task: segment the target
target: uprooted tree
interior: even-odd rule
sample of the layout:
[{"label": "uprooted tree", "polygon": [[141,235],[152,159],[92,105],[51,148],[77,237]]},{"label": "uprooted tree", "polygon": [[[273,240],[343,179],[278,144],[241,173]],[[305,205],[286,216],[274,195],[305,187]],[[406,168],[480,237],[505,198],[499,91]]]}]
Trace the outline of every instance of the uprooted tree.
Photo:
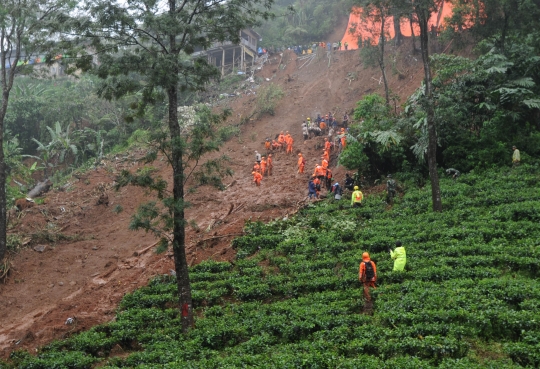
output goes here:
[{"label": "uprooted tree", "polygon": [[[106,99],[116,98],[133,92],[139,95],[138,110],[141,114],[147,105],[167,99],[168,105],[167,134],[169,139],[170,161],[173,171],[173,193],[167,207],[171,210],[172,245],[174,256],[182,320],[182,328],[185,333],[193,324],[192,301],[185,247],[185,213],[184,194],[186,149],[185,145],[187,132],[183,133],[178,116],[178,97],[181,92],[202,90],[207,82],[220,76],[218,70],[208,63],[204,56],[190,57],[195,51],[208,48],[215,42],[231,41],[239,42],[241,29],[256,25],[261,18],[267,19],[273,0],[169,0],[161,2],[150,0],[133,0],[126,2],[103,0],[95,0],[87,3],[84,9],[86,16],[75,19],[73,25],[85,46],[77,51],[76,68],[91,69],[104,80],[99,89],[99,94]],[[99,55],[100,65],[93,65],[91,53]],[[91,47],[86,43],[91,39]]]}]

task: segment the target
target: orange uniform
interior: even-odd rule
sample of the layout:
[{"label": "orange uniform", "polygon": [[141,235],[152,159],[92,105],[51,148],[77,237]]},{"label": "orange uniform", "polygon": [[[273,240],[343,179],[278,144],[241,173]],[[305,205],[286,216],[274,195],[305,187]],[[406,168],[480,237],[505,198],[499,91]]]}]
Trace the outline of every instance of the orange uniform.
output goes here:
[{"label": "orange uniform", "polygon": [[305,160],[302,155],[302,154],[299,153],[298,156],[299,156],[298,161],[298,173],[304,173],[305,164]]},{"label": "orange uniform", "polygon": [[287,135],[286,134],[285,139],[287,147],[286,153],[288,154],[293,152],[293,143],[294,141],[292,137],[288,132]]},{"label": "orange uniform", "polygon": [[267,160],[266,162],[265,157],[262,157],[261,164],[260,163],[261,173],[263,176],[266,175],[267,165]]},{"label": "orange uniform", "polygon": [[320,124],[320,128],[323,132],[326,128],[326,123],[323,121],[321,121]]},{"label": "orange uniform", "polygon": [[329,157],[329,152],[325,150],[323,154],[323,158],[327,161],[329,162],[330,158]]},{"label": "orange uniform", "polygon": [[327,167],[328,169],[328,161],[324,159],[322,160],[322,164],[323,174],[327,173],[326,172]]},{"label": "orange uniform", "polygon": [[[364,296],[367,301],[371,301],[370,293],[369,288],[376,288],[375,285],[377,279],[376,264],[371,260],[368,252],[364,252],[362,256],[362,261],[359,266],[359,281],[363,282],[364,292]],[[366,272],[366,263],[371,264],[371,268],[373,271],[373,275],[370,279]]]},{"label": "orange uniform", "polygon": [[346,138],[344,134],[341,138],[341,141],[342,149],[345,149],[346,147]]},{"label": "orange uniform", "polygon": [[253,167],[253,172],[255,172],[260,173],[261,169],[260,165],[257,163],[255,163]]},{"label": "orange uniform", "polygon": [[272,154],[270,154],[268,158],[267,163],[268,175],[272,175],[273,164],[272,161]]},{"label": "orange uniform", "polygon": [[325,142],[324,147],[325,151],[326,151],[330,152],[332,145],[330,141],[329,142],[327,138],[325,138]]},{"label": "orange uniform", "polygon": [[322,166],[318,165],[317,165],[314,171],[313,176],[316,177],[324,176],[325,175],[325,171]]},{"label": "orange uniform", "polygon": [[283,148],[286,144],[285,136],[284,136],[283,132],[281,132],[278,137],[278,142],[280,145],[280,149],[284,149]]},{"label": "orange uniform", "polygon": [[255,172],[252,172],[253,177],[254,177],[253,181],[257,186],[261,186],[260,185],[262,179],[262,175],[259,173],[254,171]]},{"label": "orange uniform", "polygon": [[316,193],[316,197],[319,198],[320,192],[320,188],[321,180],[319,178],[315,178],[313,181],[314,185],[315,183]]},{"label": "orange uniform", "polygon": [[266,140],[265,143],[265,148],[268,152],[271,148],[271,142],[268,140]]}]

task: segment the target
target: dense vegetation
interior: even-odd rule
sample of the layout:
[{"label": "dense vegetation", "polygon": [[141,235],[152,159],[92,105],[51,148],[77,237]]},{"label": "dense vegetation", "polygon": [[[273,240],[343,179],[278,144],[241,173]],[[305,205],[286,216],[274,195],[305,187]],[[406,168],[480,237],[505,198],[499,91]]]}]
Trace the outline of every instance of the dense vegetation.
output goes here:
[{"label": "dense vegetation", "polygon": [[[196,307],[196,327],[185,336],[181,332],[174,277],[163,276],[124,298],[115,321],[43,347],[36,357],[24,352],[15,352],[6,367],[29,368],[88,368],[98,362],[105,368],[225,368],[248,367],[286,368],[512,368],[540,365],[540,316],[538,310],[540,291],[538,258],[540,254],[540,197],[537,186],[540,175],[538,167],[523,165],[518,168],[463,175],[456,181],[442,180],[444,213],[431,213],[429,189],[410,189],[389,209],[383,201],[383,194],[368,196],[363,208],[351,209],[345,199],[340,202],[325,201],[305,207],[294,217],[269,223],[247,223],[245,236],[233,241],[238,253],[235,263],[203,262],[190,270]],[[379,276],[373,315],[364,315],[362,293],[357,279],[358,265],[363,251],[369,251],[378,268]],[[387,251],[398,238],[407,248],[408,264],[405,272],[392,272],[392,263]],[[129,351],[128,357],[107,357],[112,348]]]},{"label": "dense vegetation", "polygon": [[[528,161],[540,155],[540,121],[538,113],[540,106],[540,61],[537,56],[539,46],[534,35],[523,37],[515,34],[507,37],[508,43],[504,49],[496,46],[496,38],[483,41],[477,47],[479,56],[473,60],[457,56],[438,54],[431,57],[435,76],[433,80],[434,110],[438,136],[437,162],[442,168],[454,167],[461,171],[478,170],[509,164],[511,160],[512,146],[516,145],[522,151],[522,160]],[[376,178],[382,173],[401,171],[423,183],[426,171],[425,158],[427,147],[426,111],[423,101],[423,89],[419,88],[397,113],[393,107],[385,104],[384,98],[375,94],[366,96],[358,103],[354,113],[356,124],[352,126],[350,133],[352,142],[340,161],[350,169],[359,169],[365,176],[369,173]]]},{"label": "dense vegetation", "polygon": [[[338,21],[350,13],[352,1],[348,0],[337,0],[333,1],[317,0],[278,0],[274,2],[273,11],[277,16],[273,19],[267,21],[260,27],[256,29],[263,37],[261,45],[268,48],[283,47],[290,47],[296,45],[310,45],[314,42],[336,42],[340,40],[328,40],[327,36],[334,31]],[[291,12],[290,6],[294,10]]]}]

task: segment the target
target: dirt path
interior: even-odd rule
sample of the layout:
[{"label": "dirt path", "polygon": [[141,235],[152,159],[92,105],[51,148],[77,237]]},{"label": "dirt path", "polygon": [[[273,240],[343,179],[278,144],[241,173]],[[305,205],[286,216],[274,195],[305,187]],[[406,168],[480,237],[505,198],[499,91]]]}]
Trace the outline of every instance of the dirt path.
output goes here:
[{"label": "dirt path", "polygon": [[[127,293],[145,284],[155,275],[168,273],[173,267],[172,254],[155,255],[151,249],[141,255],[134,255],[135,251],[142,250],[156,242],[151,235],[128,230],[130,218],[140,204],[149,199],[139,188],[125,188],[118,192],[110,189],[114,178],[123,169],[134,170],[142,165],[137,161],[144,153],[136,150],[128,155],[109,158],[103,167],[84,176],[67,191],[49,194],[47,204],[26,210],[10,231],[23,236],[42,235],[38,243],[46,246],[44,253],[27,248],[13,258],[12,272],[6,284],[0,284],[0,356],[7,357],[12,350],[23,348],[32,350],[45,343],[111,320],[122,297]],[[231,157],[231,166],[235,174],[225,182],[232,185],[222,192],[209,188],[200,188],[186,196],[192,205],[185,214],[191,225],[187,230],[187,247],[188,263],[195,264],[205,259],[230,260],[236,255],[230,244],[234,236],[241,233],[245,220],[267,221],[294,213],[306,196],[308,175],[320,160],[323,137],[303,142],[300,123],[307,117],[334,111],[338,117],[353,107],[365,91],[383,91],[371,77],[380,75],[376,69],[363,69],[355,51],[333,53],[330,69],[327,58],[298,70],[294,54],[287,55],[288,63],[281,69],[276,63],[266,65],[256,75],[282,87],[285,95],[277,107],[275,116],[266,116],[245,124],[239,137],[231,139],[221,151]],[[250,173],[254,160],[254,150],[262,151],[265,137],[273,138],[280,130],[289,130],[295,141],[295,154],[299,149],[307,159],[305,175],[297,174],[296,155],[275,154],[273,177],[263,179],[261,187],[254,187]],[[253,94],[235,98],[226,103],[235,113],[229,123],[235,123],[253,109],[255,102]],[[402,96],[408,96],[419,84],[421,73],[414,79],[399,80],[394,74],[389,76],[390,86]],[[160,160],[153,164],[167,181],[171,179],[170,169]],[[333,168],[335,178],[341,183],[345,172],[343,168]],[[109,206],[96,204],[101,193],[107,193]],[[350,71],[359,77],[351,83],[345,79]],[[51,241],[53,235],[63,236],[65,240]],[[68,318],[74,318],[74,324],[64,324]]]}]

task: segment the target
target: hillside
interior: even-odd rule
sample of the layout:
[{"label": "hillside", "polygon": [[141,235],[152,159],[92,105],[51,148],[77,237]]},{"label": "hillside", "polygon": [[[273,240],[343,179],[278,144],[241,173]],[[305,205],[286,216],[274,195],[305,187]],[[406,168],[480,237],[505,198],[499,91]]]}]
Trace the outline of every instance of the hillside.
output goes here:
[{"label": "hillside", "polygon": [[[173,278],[166,276],[155,279],[147,286],[123,298],[115,321],[43,348],[37,358],[21,352],[13,357],[16,368],[46,368],[55,367],[86,368],[95,365],[106,368],[141,367],[237,368],[242,367],[290,368],[514,368],[539,366],[538,351],[540,286],[538,282],[539,198],[536,187],[540,174],[535,166],[523,166],[517,169],[463,175],[456,182],[444,178],[441,183],[445,213],[435,214],[430,211],[429,189],[410,189],[389,209],[383,201],[384,194],[368,196],[362,208],[350,208],[345,199],[339,203],[329,200],[305,207],[294,217],[265,224],[258,222],[248,223],[245,237],[237,238],[233,244],[238,253],[234,263],[206,261],[192,268],[191,274],[197,311],[196,326],[186,337],[181,332],[175,294],[176,288]],[[373,293],[375,304],[367,309],[357,279],[358,263],[364,251],[369,251],[378,271],[378,287]],[[401,239],[407,251],[406,272],[392,272],[392,263],[387,250]]]},{"label": "hillside", "polygon": [[[74,178],[72,186],[65,192],[54,192],[48,195],[46,204],[23,211],[10,231],[32,239],[31,245],[47,245],[43,254],[29,248],[14,256],[10,276],[0,289],[4,314],[0,318],[0,349],[5,358],[13,349],[33,349],[45,343],[114,319],[115,310],[124,294],[148,283],[149,279],[157,275],[168,274],[173,267],[171,254],[155,255],[149,250],[136,256],[133,252],[145,250],[156,242],[151,236],[128,230],[129,219],[138,205],[147,199],[143,190],[127,187],[117,193],[111,187],[116,175],[124,168],[135,170],[143,165],[137,161],[144,153],[137,151],[105,159],[102,166],[78,179]],[[219,261],[233,260],[236,252],[230,245],[234,236],[241,234],[246,219],[268,221],[295,213],[306,198],[307,177],[296,174],[296,157],[276,154],[274,175],[257,188],[252,185],[250,176],[255,150],[262,150],[265,137],[274,137],[280,130],[289,130],[295,140],[295,149],[307,154],[306,173],[319,161],[322,138],[302,142],[300,124],[306,116],[333,111],[339,114],[354,107],[355,103],[366,93],[381,92],[380,73],[377,69],[363,69],[357,51],[338,51],[329,60],[325,57],[306,65],[291,52],[286,52],[279,68],[280,55],[274,55],[255,76],[262,79],[262,84],[275,83],[283,88],[285,96],[279,103],[274,116],[264,116],[241,127],[241,134],[229,141],[222,151],[231,157],[231,166],[236,174],[226,182],[232,185],[222,192],[209,188],[202,188],[186,196],[192,206],[187,212],[187,218],[198,227],[188,227],[188,262],[192,265],[208,259]],[[419,86],[422,75],[421,64],[415,56],[409,55],[410,46],[406,44],[398,48],[400,76],[389,73],[390,88],[404,99]],[[236,123],[251,112],[256,98],[250,94],[224,100],[223,106],[232,106],[234,113],[229,123]],[[166,179],[171,180],[170,170],[161,160],[153,164]],[[96,204],[102,188],[109,197],[109,206]],[[339,181],[344,175],[344,168],[338,168],[334,173]],[[75,317],[77,324],[69,326],[64,324],[68,317]],[[124,209],[119,214],[113,211],[118,204]]]}]

